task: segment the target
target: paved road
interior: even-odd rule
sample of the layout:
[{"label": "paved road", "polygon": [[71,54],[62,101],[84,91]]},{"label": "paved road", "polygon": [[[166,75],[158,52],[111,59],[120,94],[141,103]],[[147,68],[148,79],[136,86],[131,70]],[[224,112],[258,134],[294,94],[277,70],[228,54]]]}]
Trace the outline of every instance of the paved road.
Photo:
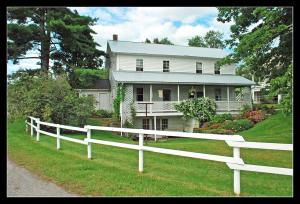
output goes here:
[{"label": "paved road", "polygon": [[45,181],[38,177],[39,176],[34,175],[24,168],[17,165],[8,159],[7,160],[7,197],[74,197],[78,195],[69,193],[60,187],[52,183]]}]

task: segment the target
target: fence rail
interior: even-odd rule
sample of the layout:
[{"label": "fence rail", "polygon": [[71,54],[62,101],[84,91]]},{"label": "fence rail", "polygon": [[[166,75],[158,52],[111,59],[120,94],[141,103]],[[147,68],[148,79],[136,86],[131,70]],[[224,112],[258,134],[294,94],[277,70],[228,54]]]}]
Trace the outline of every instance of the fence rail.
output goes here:
[{"label": "fence rail", "polygon": [[[240,195],[240,171],[250,171],[264,173],[268,173],[293,176],[293,169],[277,167],[263,166],[259,165],[245,164],[243,160],[240,156],[240,148],[244,148],[267,149],[274,150],[293,151],[293,144],[262,143],[260,142],[246,142],[242,136],[238,135],[224,135],[216,134],[194,133],[190,133],[170,131],[161,131],[138,129],[122,128],[95,126],[87,125],[83,128],[71,126],[43,122],[38,118],[30,117],[30,124],[27,120],[25,121],[26,127],[26,131],[28,131],[28,125],[31,129],[31,136],[33,136],[33,128],[36,132],[36,140],[39,141],[40,133],[57,138],[57,149],[60,149],[60,139],[72,142],[79,143],[87,146],[87,155],[88,159],[92,159],[92,144],[98,144],[137,150],[139,151],[139,167],[138,165],[139,172],[143,172],[144,160],[143,152],[147,151],[172,155],[186,157],[208,160],[222,162],[226,163],[229,168],[233,170],[234,174],[233,187],[235,195]],[[229,147],[233,147],[233,157],[228,156],[216,155],[178,150],[146,146],[144,144],[144,135],[148,134],[154,134],[164,136],[175,137],[192,138],[225,141]],[[107,141],[95,139],[91,139],[91,130],[97,130],[119,132],[135,133],[139,135],[139,145]],[[65,129],[83,132],[86,132],[86,137],[84,140],[76,139],[60,135],[60,129]],[[55,127],[57,129],[56,134],[40,130],[40,125]]]}]

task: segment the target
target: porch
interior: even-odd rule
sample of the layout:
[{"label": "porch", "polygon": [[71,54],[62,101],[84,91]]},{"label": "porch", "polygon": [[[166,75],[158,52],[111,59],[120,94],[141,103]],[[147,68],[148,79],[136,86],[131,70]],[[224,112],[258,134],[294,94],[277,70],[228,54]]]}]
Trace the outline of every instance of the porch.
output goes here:
[{"label": "porch", "polygon": [[217,113],[228,112],[232,113],[237,112],[246,104],[251,105],[251,99],[250,88],[245,87],[229,86],[196,85],[176,85],[138,84],[134,84],[133,87],[133,105],[135,109],[138,116],[146,116],[146,104],[147,102],[147,115],[151,116],[176,115],[182,115],[182,113],[176,111],[174,104],[176,104],[183,100],[190,98],[203,97],[208,97],[214,99],[217,105]]}]

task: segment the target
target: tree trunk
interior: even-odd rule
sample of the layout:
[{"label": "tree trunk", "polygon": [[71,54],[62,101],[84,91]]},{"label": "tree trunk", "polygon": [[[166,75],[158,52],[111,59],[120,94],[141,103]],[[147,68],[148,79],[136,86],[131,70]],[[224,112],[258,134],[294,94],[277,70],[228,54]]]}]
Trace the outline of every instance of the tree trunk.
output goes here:
[{"label": "tree trunk", "polygon": [[46,8],[41,19],[41,24],[40,22],[41,28],[41,65],[41,69],[45,74],[47,77],[49,70],[50,50],[50,32],[46,30],[46,20],[47,10]]}]

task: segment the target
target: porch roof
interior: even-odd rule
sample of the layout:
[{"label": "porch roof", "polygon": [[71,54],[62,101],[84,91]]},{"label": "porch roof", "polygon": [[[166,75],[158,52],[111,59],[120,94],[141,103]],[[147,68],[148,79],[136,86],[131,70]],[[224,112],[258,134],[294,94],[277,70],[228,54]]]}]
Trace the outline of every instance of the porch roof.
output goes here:
[{"label": "porch roof", "polygon": [[219,75],[209,74],[196,74],[192,73],[158,72],[147,72],[125,71],[113,71],[112,74],[114,79],[118,82],[128,83],[149,84],[165,84],[163,83],[172,84],[194,84],[217,85],[228,85],[247,86],[254,85],[254,82],[243,77],[236,75],[227,75],[223,74]]}]

